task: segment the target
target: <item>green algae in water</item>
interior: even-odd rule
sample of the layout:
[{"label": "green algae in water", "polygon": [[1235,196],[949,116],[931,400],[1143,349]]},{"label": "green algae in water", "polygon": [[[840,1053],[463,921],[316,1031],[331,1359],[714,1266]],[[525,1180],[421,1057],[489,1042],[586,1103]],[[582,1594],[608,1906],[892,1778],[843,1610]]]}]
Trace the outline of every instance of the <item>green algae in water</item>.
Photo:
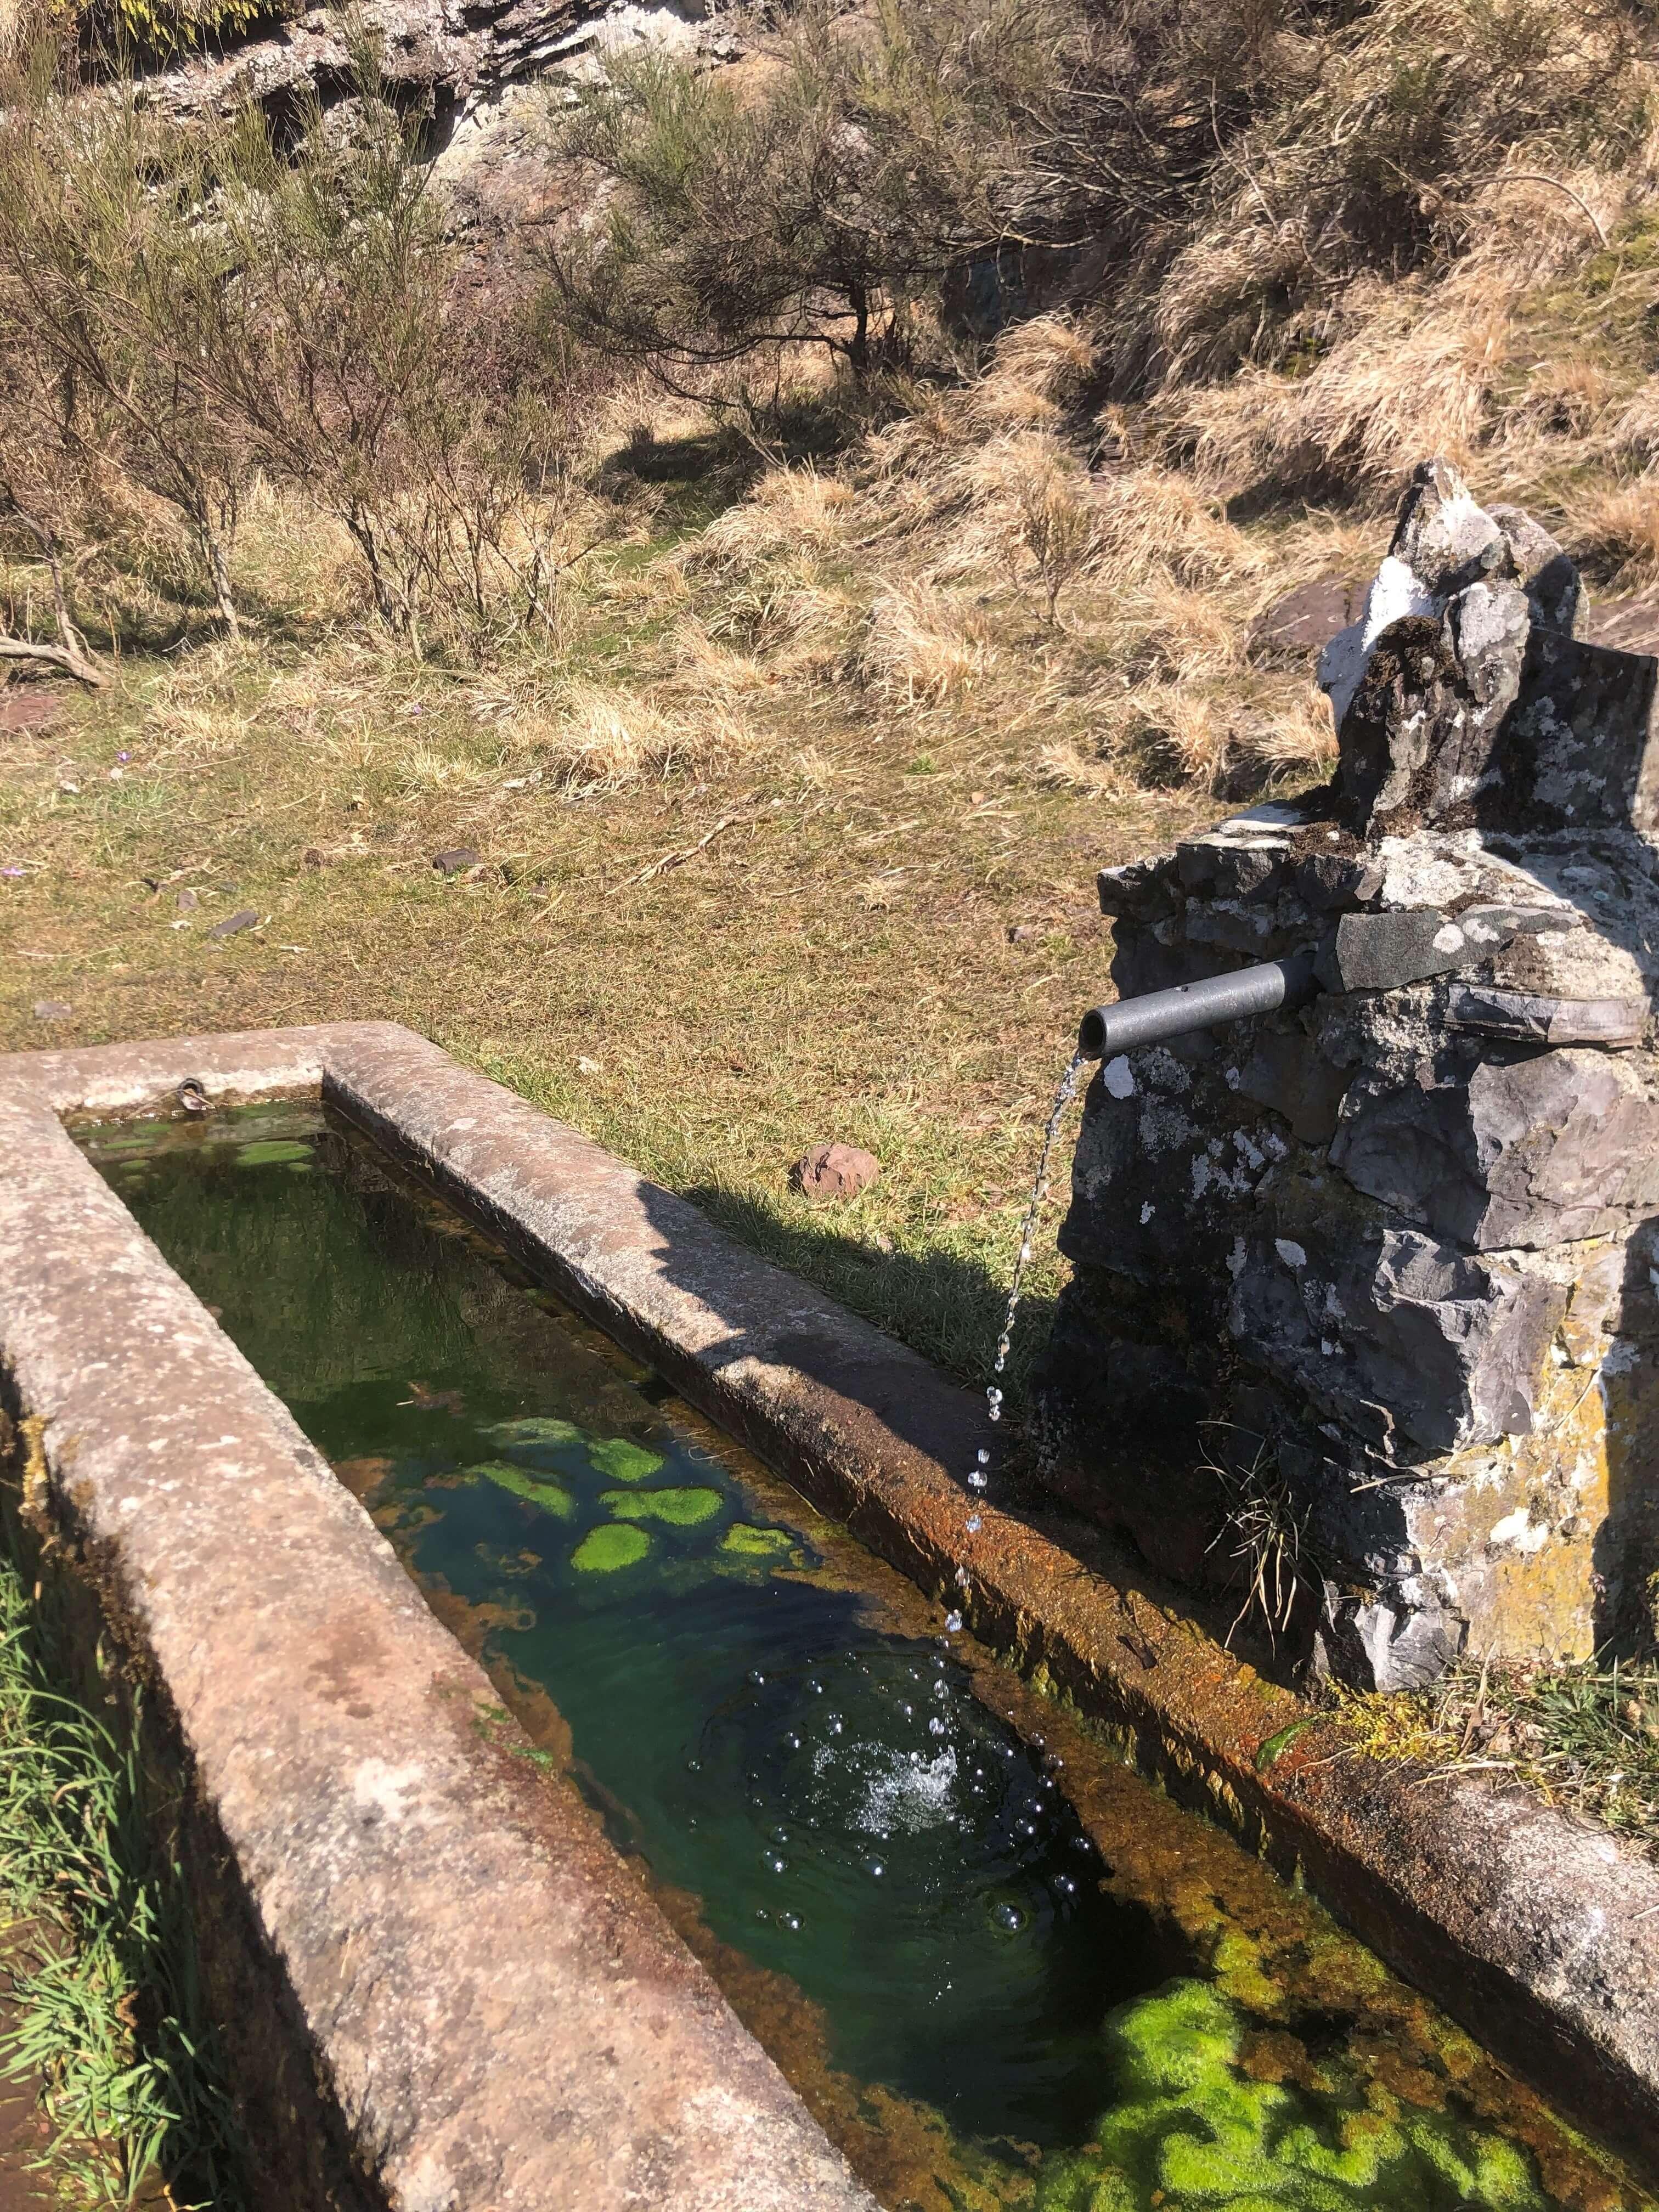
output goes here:
[{"label": "green algae in water", "polygon": [[237,1167],[311,1165],[313,1150],[308,1143],[297,1140],[267,1139],[249,1142],[240,1146],[234,1155],[234,1163]]},{"label": "green algae in water", "polygon": [[722,1498],[719,1491],[703,1486],[684,1486],[646,1492],[606,1492],[600,1494],[599,1504],[621,1520],[653,1519],[679,1527],[697,1526],[716,1516],[721,1510]]},{"label": "green algae in water", "polygon": [[468,1477],[488,1480],[560,1519],[571,1519],[579,1510],[578,1500],[564,1485],[545,1477],[531,1476],[521,1468],[504,1462],[484,1462],[466,1468],[462,1472]]},{"label": "green algae in water", "polygon": [[624,1438],[609,1438],[589,1443],[588,1455],[598,1473],[609,1480],[631,1483],[641,1480],[661,1470],[665,1463],[661,1455],[640,1446]]},{"label": "green algae in water", "polygon": [[720,1540],[719,1549],[724,1553],[759,1559],[777,1559],[793,1554],[797,1547],[787,1530],[736,1522],[726,1530]]},{"label": "green algae in water", "polygon": [[484,1432],[489,1441],[503,1449],[523,1447],[568,1448],[585,1442],[583,1431],[570,1420],[548,1417],[529,1417],[492,1424]]},{"label": "green algae in water", "polygon": [[571,1565],[580,1573],[608,1574],[635,1565],[645,1559],[652,1547],[649,1534],[630,1524],[612,1524],[592,1528],[571,1554]]},{"label": "green algae in water", "polygon": [[1510,2142],[1440,2112],[1415,2110],[1367,2083],[1342,2058],[1325,2062],[1320,2087],[1249,2077],[1240,2063],[1246,2027],[1241,2013],[1211,1985],[1182,1980],[1121,2008],[1107,2024],[1104,2039],[1115,2099],[1097,2121],[1091,2150],[1050,2170],[1039,2191],[1039,2212],[1140,2212],[1152,2203],[1201,2212],[1360,2212],[1360,2208],[1387,2208],[1393,2212],[1547,2212],[1527,2160]]}]

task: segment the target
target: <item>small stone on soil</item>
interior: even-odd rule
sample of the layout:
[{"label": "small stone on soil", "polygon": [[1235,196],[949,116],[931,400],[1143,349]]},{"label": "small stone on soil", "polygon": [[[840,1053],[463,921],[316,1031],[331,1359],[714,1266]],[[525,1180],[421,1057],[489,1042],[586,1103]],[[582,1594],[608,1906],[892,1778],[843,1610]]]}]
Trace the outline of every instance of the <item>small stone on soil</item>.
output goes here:
[{"label": "small stone on soil", "polygon": [[881,1172],[879,1163],[872,1153],[838,1141],[814,1145],[794,1165],[791,1179],[805,1197],[819,1201],[850,1199],[873,1184]]}]

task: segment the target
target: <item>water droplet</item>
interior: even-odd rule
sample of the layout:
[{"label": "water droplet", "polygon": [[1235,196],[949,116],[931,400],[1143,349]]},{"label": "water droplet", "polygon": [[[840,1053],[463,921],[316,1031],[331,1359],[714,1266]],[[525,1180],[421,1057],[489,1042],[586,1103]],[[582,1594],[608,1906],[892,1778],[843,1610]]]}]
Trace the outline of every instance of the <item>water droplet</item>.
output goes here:
[{"label": "water droplet", "polygon": [[1042,1753],[1046,1747],[1046,1738],[1041,1733],[1033,1733],[1029,1740],[1030,1747],[1034,1752]]},{"label": "water droplet", "polygon": [[766,1679],[764,1674],[759,1668],[750,1670],[748,1679],[751,1684],[757,1686],[763,1686]]},{"label": "water droplet", "polygon": [[982,1516],[977,1512],[974,1512],[968,1518],[965,1525],[968,1534],[977,1534],[982,1526]]},{"label": "water droplet", "polygon": [[802,1924],[800,1916],[791,1912],[785,1912],[779,1915],[780,1923],[791,1933],[799,1933]]},{"label": "water droplet", "polygon": [[866,1871],[872,1876],[878,1879],[882,1878],[886,1872],[884,1862],[878,1857],[872,1856],[866,1859],[863,1863]]},{"label": "water droplet", "polygon": [[702,1771],[702,1763],[699,1759],[693,1758],[686,1760],[686,1771],[692,1773],[696,1773]]},{"label": "water droplet", "polygon": [[823,1694],[823,1686],[821,1681],[814,1678],[809,1679],[805,1686],[808,1691],[812,1694],[820,1695]]},{"label": "water droplet", "polygon": [[786,1735],[783,1740],[786,1747],[791,1751],[799,1751],[802,1741],[799,1735],[791,1732]]},{"label": "water droplet", "polygon": [[989,1464],[990,1454],[987,1448],[979,1448],[976,1453],[976,1458],[978,1462],[981,1467]]},{"label": "water droplet", "polygon": [[965,1590],[969,1588],[971,1577],[966,1565],[958,1565],[955,1571],[954,1579],[957,1586]]},{"label": "water droplet", "polygon": [[1072,1848],[1082,1853],[1090,1853],[1093,1848],[1092,1841],[1087,1835],[1079,1834],[1072,1838]]},{"label": "water droplet", "polygon": [[969,1485],[976,1492],[983,1492],[988,1486],[988,1477],[981,1471],[976,1469],[968,1476]]},{"label": "water droplet", "polygon": [[1055,1877],[1053,1885],[1054,1891],[1060,1895],[1068,1896],[1075,1895],[1077,1892],[1077,1882],[1068,1875],[1061,1875]]},{"label": "water droplet", "polygon": [[945,1626],[948,1633],[954,1634],[961,1631],[963,1625],[963,1616],[959,1612],[952,1611],[946,1615]]},{"label": "water droplet", "polygon": [[939,1716],[933,1716],[928,1723],[929,1733],[935,1736],[941,1736],[946,1733],[946,1723]]},{"label": "water droplet", "polygon": [[769,1872],[780,1875],[787,1871],[789,1862],[780,1853],[772,1851],[763,1854],[762,1864]]},{"label": "water droplet", "polygon": [[898,1709],[902,1717],[908,1720],[914,1718],[914,1706],[908,1702],[901,1701]]},{"label": "water droplet", "polygon": [[827,1724],[828,1731],[830,1735],[838,1736],[843,1733],[843,1722],[840,1716],[833,1714],[828,1717]]},{"label": "water droplet", "polygon": [[993,1908],[992,1917],[994,1923],[1005,1931],[1017,1934],[1027,1925],[1027,1915],[1019,1906],[1009,1900],[1000,1900]]},{"label": "water droplet", "polygon": [[781,1826],[774,1828],[771,1833],[771,1839],[774,1844],[781,1846],[787,1844],[790,1839],[787,1831]]},{"label": "water droplet", "polygon": [[759,1922],[765,1923],[769,1921],[771,1916],[767,1909],[763,1907],[757,1907],[754,1917]]}]

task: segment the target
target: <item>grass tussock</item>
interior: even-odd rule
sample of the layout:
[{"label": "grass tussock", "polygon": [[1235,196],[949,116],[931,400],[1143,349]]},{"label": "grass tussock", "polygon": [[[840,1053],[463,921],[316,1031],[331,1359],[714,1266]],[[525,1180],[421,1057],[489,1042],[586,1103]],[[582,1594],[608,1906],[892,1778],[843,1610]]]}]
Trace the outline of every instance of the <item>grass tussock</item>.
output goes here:
[{"label": "grass tussock", "polygon": [[1659,1854],[1659,1664],[1598,1659],[1576,1666],[1528,1668],[1465,1662],[1431,1692],[1383,1698],[1344,1695],[1342,1712],[1360,1747],[1371,1755],[1418,1762],[1434,1771],[1521,1783],[1553,1802],[1593,1818]]},{"label": "grass tussock", "polygon": [[234,2212],[241,2197],[229,2104],[216,2075],[191,1970],[191,1942],[181,1875],[166,1848],[166,1828],[134,1752],[58,1683],[43,1654],[40,1630],[17,1571],[7,1561],[0,1564],[0,1873],[9,1923],[9,1963],[15,2014],[0,2052],[10,2079],[40,2073],[52,2141],[42,2160],[61,2203],[112,2212],[161,2189],[167,2203]]}]

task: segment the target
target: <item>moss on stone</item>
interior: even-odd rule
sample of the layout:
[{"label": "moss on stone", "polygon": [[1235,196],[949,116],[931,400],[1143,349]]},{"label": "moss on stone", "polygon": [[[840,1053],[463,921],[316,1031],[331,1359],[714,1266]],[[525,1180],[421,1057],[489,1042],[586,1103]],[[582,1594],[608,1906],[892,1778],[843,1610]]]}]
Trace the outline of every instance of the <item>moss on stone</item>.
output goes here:
[{"label": "moss on stone", "polygon": [[310,1145],[296,1140],[268,1139],[252,1142],[240,1146],[234,1154],[234,1165],[240,1167],[277,1165],[309,1164],[313,1157]]},{"label": "moss on stone", "polygon": [[571,1555],[571,1565],[582,1572],[609,1573],[635,1564],[646,1556],[651,1547],[651,1537],[643,1530],[633,1525],[613,1523],[593,1528],[583,1539]]},{"label": "moss on stone", "polygon": [[467,1478],[486,1480],[560,1519],[569,1519],[577,1510],[577,1500],[562,1484],[550,1478],[532,1475],[522,1468],[504,1462],[492,1461],[471,1465],[462,1471]]},{"label": "moss on stone", "polygon": [[1546,2203],[1524,2154],[1508,2141],[1461,2122],[1452,2112],[1408,2109],[1336,2057],[1312,2075],[1317,2087],[1249,2079],[1238,2064],[1245,2024],[1238,2010],[1209,1984],[1182,1980],[1118,2009],[1104,2029],[1115,2094],[1085,2152],[1058,2160],[1039,2190],[1039,2212],[1139,2212],[1157,2203],[1203,2212],[1449,2212],[1461,2205],[1491,2212],[1546,2212]]},{"label": "moss on stone", "polygon": [[660,1470],[665,1462],[661,1455],[624,1438],[607,1438],[589,1443],[588,1455],[596,1471],[608,1480],[629,1483],[640,1481]]},{"label": "moss on stone", "polygon": [[644,1492],[603,1492],[599,1503],[619,1519],[631,1521],[651,1519],[678,1526],[695,1526],[708,1520],[719,1513],[722,1504],[721,1492],[711,1488],[688,1486]]}]

